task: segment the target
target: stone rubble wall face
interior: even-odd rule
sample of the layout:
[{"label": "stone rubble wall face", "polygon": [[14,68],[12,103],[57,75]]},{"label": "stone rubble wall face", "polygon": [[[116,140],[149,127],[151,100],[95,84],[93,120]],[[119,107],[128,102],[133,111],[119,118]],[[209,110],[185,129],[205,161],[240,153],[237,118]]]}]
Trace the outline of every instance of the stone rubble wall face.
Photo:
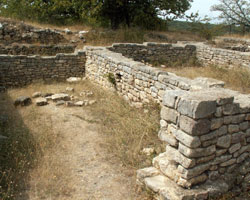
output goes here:
[{"label": "stone rubble wall face", "polygon": [[[151,100],[158,102],[162,105],[159,138],[167,144],[165,152],[154,158],[153,163],[152,173],[146,170],[146,174],[140,175],[143,170],[139,172],[139,181],[147,185],[148,176],[164,175],[172,180],[178,185],[184,188],[189,188],[196,185],[202,185],[202,183],[219,179],[229,182],[230,187],[235,183],[236,178],[239,184],[245,184],[247,188],[250,171],[242,169],[240,167],[247,168],[250,164],[249,160],[250,150],[250,96],[241,94],[237,92],[222,88],[210,88],[201,82],[197,82],[168,73],[132,60],[125,57],[118,53],[111,52],[107,48],[90,48],[86,50],[87,57],[86,66],[86,77],[106,88],[114,88],[114,86],[108,79],[110,73],[114,76],[117,92],[134,105],[140,107],[143,103],[147,103]],[[239,176],[242,180],[238,180]]]},{"label": "stone rubble wall face", "polygon": [[53,44],[66,43],[69,42],[65,39],[63,35],[56,31],[49,29],[37,29],[31,26],[22,23],[18,23],[10,22],[6,21],[6,22],[1,20],[0,33],[0,43],[6,44],[19,43],[27,43],[29,44],[34,43],[49,44]]},{"label": "stone rubble wall face", "polygon": [[132,44],[126,43],[124,44],[114,44],[108,49],[110,50],[121,54],[126,57],[134,59],[136,61],[140,61],[152,63],[171,63],[179,61],[185,62],[189,60],[191,57],[195,57],[195,53],[196,47],[192,45],[186,45],[185,47],[169,44],[146,43],[142,44]]},{"label": "stone rubble wall face", "polygon": [[241,66],[245,67],[250,68],[250,52],[241,52],[223,49],[210,47],[206,45],[197,45],[196,54],[196,56],[199,62],[204,66],[214,65],[230,67],[231,66]]},{"label": "stone rubble wall face", "polygon": [[26,85],[34,81],[39,80],[44,80],[46,81],[51,80],[55,80],[60,81],[73,76],[83,77],[85,73],[85,67],[86,57],[85,52],[79,52],[76,54],[58,54],[55,56],[39,57],[41,56],[16,56],[0,55],[0,86],[5,88],[14,87],[21,87]]},{"label": "stone rubble wall face", "polygon": [[159,138],[163,141],[167,143],[166,152],[153,160],[154,166],[160,170],[164,174],[173,180],[179,185],[183,187],[188,188],[192,186],[209,180],[213,181],[222,178],[229,178],[233,181],[237,176],[243,178],[238,184],[244,182],[244,178],[249,178],[250,171],[245,174],[240,174],[240,170],[236,170],[241,166],[243,162],[249,158],[250,153],[250,96],[240,95],[240,101],[234,100],[235,92],[230,97],[230,91],[225,92],[224,89],[217,90],[215,89],[204,91],[192,91],[188,92],[182,91],[167,91],[163,99],[163,106],[161,112],[161,129],[159,132]]},{"label": "stone rubble wall face", "polygon": [[166,89],[179,90],[189,90],[190,88],[191,80],[185,78],[179,77],[173,74],[164,72],[157,69],[132,60],[124,57],[120,54],[112,52],[104,48],[100,50],[94,50],[86,51],[87,55],[86,68],[86,77],[103,86],[107,88],[114,88],[113,84],[109,82],[108,78],[109,74],[114,75],[116,86],[118,93],[122,95],[125,99],[131,102],[136,106],[140,107],[144,103],[148,103],[152,100],[158,103],[162,101],[162,97]]},{"label": "stone rubble wall face", "polygon": [[73,53],[75,49],[75,46],[73,45],[12,45],[10,46],[0,45],[0,54],[13,55],[42,55],[51,56],[55,55],[59,53]]}]

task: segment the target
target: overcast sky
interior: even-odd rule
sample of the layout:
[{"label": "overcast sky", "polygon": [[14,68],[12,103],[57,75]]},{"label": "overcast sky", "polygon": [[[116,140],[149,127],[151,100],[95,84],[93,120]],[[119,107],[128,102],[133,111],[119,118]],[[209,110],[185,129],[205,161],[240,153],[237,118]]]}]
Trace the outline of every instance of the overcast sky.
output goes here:
[{"label": "overcast sky", "polygon": [[[211,6],[216,4],[220,3],[219,0],[193,0],[193,3],[191,3],[192,6],[190,10],[186,12],[186,14],[190,14],[192,12],[196,13],[195,12],[199,11],[200,16],[203,17],[206,15],[211,18],[214,18],[218,16],[218,12],[211,12],[210,10]],[[215,21],[217,20],[212,20]]]}]

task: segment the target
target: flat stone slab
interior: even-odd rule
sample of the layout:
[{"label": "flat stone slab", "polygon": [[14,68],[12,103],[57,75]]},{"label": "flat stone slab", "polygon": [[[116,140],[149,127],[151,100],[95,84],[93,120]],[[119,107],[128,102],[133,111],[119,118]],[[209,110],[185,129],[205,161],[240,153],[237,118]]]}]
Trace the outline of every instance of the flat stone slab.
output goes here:
[{"label": "flat stone slab", "polygon": [[21,96],[17,98],[14,103],[15,106],[21,105],[22,106],[27,106],[31,104],[32,102],[31,98],[26,96]]},{"label": "flat stone slab", "polygon": [[70,100],[70,96],[67,94],[61,93],[59,94],[55,94],[51,96],[51,98],[53,101],[57,101],[61,100],[68,101]]},{"label": "flat stone slab", "polygon": [[67,82],[72,83],[76,83],[81,81],[83,80],[79,77],[71,77],[67,79]]},{"label": "flat stone slab", "polygon": [[145,182],[146,186],[154,191],[154,192],[159,193],[160,199],[165,200],[191,200],[198,199],[200,200],[209,198],[208,197],[208,191],[201,189],[185,189],[179,186],[173,181],[165,176],[159,175],[153,177],[145,178]]},{"label": "flat stone slab", "polygon": [[48,102],[46,98],[38,98],[36,101],[36,105],[39,106],[43,106],[48,104]]}]

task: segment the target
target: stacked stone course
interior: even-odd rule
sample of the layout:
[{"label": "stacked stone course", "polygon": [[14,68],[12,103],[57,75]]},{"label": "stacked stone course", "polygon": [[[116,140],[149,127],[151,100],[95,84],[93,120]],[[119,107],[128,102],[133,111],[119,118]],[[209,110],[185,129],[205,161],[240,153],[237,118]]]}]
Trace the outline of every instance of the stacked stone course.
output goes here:
[{"label": "stacked stone course", "polygon": [[44,81],[53,80],[61,81],[73,76],[78,76],[83,77],[85,73],[85,67],[86,57],[85,52],[78,52],[74,54],[58,54],[55,56],[42,56],[44,57],[36,56],[18,56],[0,55],[0,85],[2,89],[12,87],[21,87],[27,85],[33,81],[40,80],[46,80]]},{"label": "stacked stone course", "polygon": [[51,56],[55,55],[59,53],[72,53],[75,51],[75,47],[76,46],[67,44],[63,45],[35,45],[21,44],[23,45],[18,44],[14,44],[9,46],[1,45],[0,46],[0,54],[15,55],[42,55]]},{"label": "stacked stone course", "polygon": [[[173,74],[162,71],[125,57],[118,53],[112,52],[105,48],[99,47],[90,47],[86,49],[87,58],[86,65],[86,76],[91,80],[105,87],[112,88],[116,88],[117,92],[134,105],[140,107],[143,103],[147,103],[153,100],[162,105],[159,138],[166,143],[166,151],[153,159],[153,167],[138,170],[138,183],[146,186],[158,194],[160,199],[169,199],[173,200],[188,199],[205,199],[222,194],[228,191],[237,184],[242,186],[243,190],[249,187],[250,170],[244,170],[250,168],[249,151],[250,153],[250,96],[241,94],[237,92],[229,90],[223,88],[224,84],[222,82],[204,78],[199,78],[192,80],[185,78],[179,77]],[[108,81],[110,74],[114,75],[115,85]]]},{"label": "stacked stone course", "polygon": [[183,46],[179,45],[165,43],[145,43],[141,44],[125,43],[121,44],[117,43],[118,44],[113,44],[112,47],[108,48],[110,50],[115,52],[120,53],[124,56],[129,58],[133,58],[136,61],[140,61],[152,63],[172,63],[178,61],[187,62],[191,57],[195,57],[196,47],[193,45],[187,45]]},{"label": "stacked stone course", "polygon": [[221,66],[231,67],[234,66],[234,67],[239,66],[245,67],[249,69],[250,69],[250,52],[241,52],[230,50],[229,50],[218,48],[211,47],[207,45],[201,44],[197,44],[196,47],[197,47],[196,52],[196,57],[200,63],[204,66],[214,65]]}]

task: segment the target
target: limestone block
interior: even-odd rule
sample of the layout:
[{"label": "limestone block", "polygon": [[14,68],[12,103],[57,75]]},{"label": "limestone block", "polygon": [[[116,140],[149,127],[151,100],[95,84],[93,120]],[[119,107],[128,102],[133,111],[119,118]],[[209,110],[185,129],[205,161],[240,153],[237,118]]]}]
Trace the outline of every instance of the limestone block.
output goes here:
[{"label": "limestone block", "polygon": [[163,105],[164,105],[171,108],[175,108],[175,103],[178,97],[179,96],[180,96],[186,93],[185,91],[179,90],[166,90],[166,91],[163,97]]},{"label": "limestone block", "polygon": [[217,142],[216,146],[223,148],[229,148],[231,144],[231,142],[232,136],[230,135],[224,135],[226,136],[219,137]]},{"label": "limestone block", "polygon": [[194,159],[190,159],[181,154],[178,150],[168,145],[166,147],[166,152],[165,152],[169,159],[175,161],[175,162],[180,164],[184,167],[187,168],[191,168],[195,166],[195,164],[196,164]]},{"label": "limestone block", "polygon": [[216,157],[211,163],[211,165],[215,165],[220,164],[229,160],[232,158],[232,155],[224,155],[222,156]]},{"label": "limestone block", "polygon": [[209,163],[205,163],[207,164],[202,164],[195,167],[191,169],[187,169],[180,165],[178,167],[178,171],[180,174],[182,178],[186,179],[190,179],[200,175],[204,172],[209,169],[211,164]]},{"label": "limestone block", "polygon": [[211,123],[209,120],[205,119],[195,120],[183,115],[180,116],[179,124],[180,128],[187,133],[191,135],[197,136],[205,134],[209,132],[210,131]]},{"label": "limestone block", "polygon": [[158,136],[161,141],[165,142],[174,147],[178,147],[178,143],[179,143],[175,137],[171,134],[166,131],[166,130],[163,129],[159,131]]},{"label": "limestone block", "polygon": [[228,149],[230,150],[228,150],[230,154],[232,154],[237,151],[241,148],[241,144],[239,143],[233,145]]},{"label": "limestone block", "polygon": [[228,132],[231,133],[235,133],[239,131],[240,129],[239,130],[239,125],[229,125],[228,128]]},{"label": "limestone block", "polygon": [[160,116],[161,114],[161,119],[168,121],[166,122],[171,122],[176,124],[177,123],[178,113],[176,110],[169,108],[168,108],[164,106],[163,106],[161,110]]},{"label": "limestone block", "polygon": [[196,148],[200,146],[201,145],[201,141],[200,141],[199,137],[195,136],[192,136],[180,130],[177,130],[173,131],[173,134],[177,140],[184,144],[186,146],[192,148]]},{"label": "limestone block", "polygon": [[143,179],[147,178],[145,177],[150,177],[159,175],[160,174],[159,170],[153,167],[148,167],[150,168],[146,168],[137,170],[137,179],[141,182],[143,182]]},{"label": "limestone block", "polygon": [[216,112],[216,101],[212,100],[211,101],[207,100],[204,100],[202,97],[199,101],[199,98],[192,100],[192,96],[191,96],[188,98],[181,97],[181,98],[178,104],[177,110],[182,114],[188,116],[192,118],[197,119],[205,118]]},{"label": "limestone block", "polygon": [[211,130],[214,130],[219,128],[223,125],[224,121],[224,119],[222,118],[215,118],[211,120]]},{"label": "limestone block", "polygon": [[189,158],[198,158],[207,156],[211,155],[216,152],[216,150],[215,145],[210,146],[205,148],[199,148],[193,149],[189,148],[184,145],[180,143],[179,142],[179,146],[178,150],[184,155]]},{"label": "limestone block", "polygon": [[236,164],[236,159],[234,158],[232,159],[231,159],[227,161],[220,164],[221,167],[226,167],[234,164],[235,162]]}]

